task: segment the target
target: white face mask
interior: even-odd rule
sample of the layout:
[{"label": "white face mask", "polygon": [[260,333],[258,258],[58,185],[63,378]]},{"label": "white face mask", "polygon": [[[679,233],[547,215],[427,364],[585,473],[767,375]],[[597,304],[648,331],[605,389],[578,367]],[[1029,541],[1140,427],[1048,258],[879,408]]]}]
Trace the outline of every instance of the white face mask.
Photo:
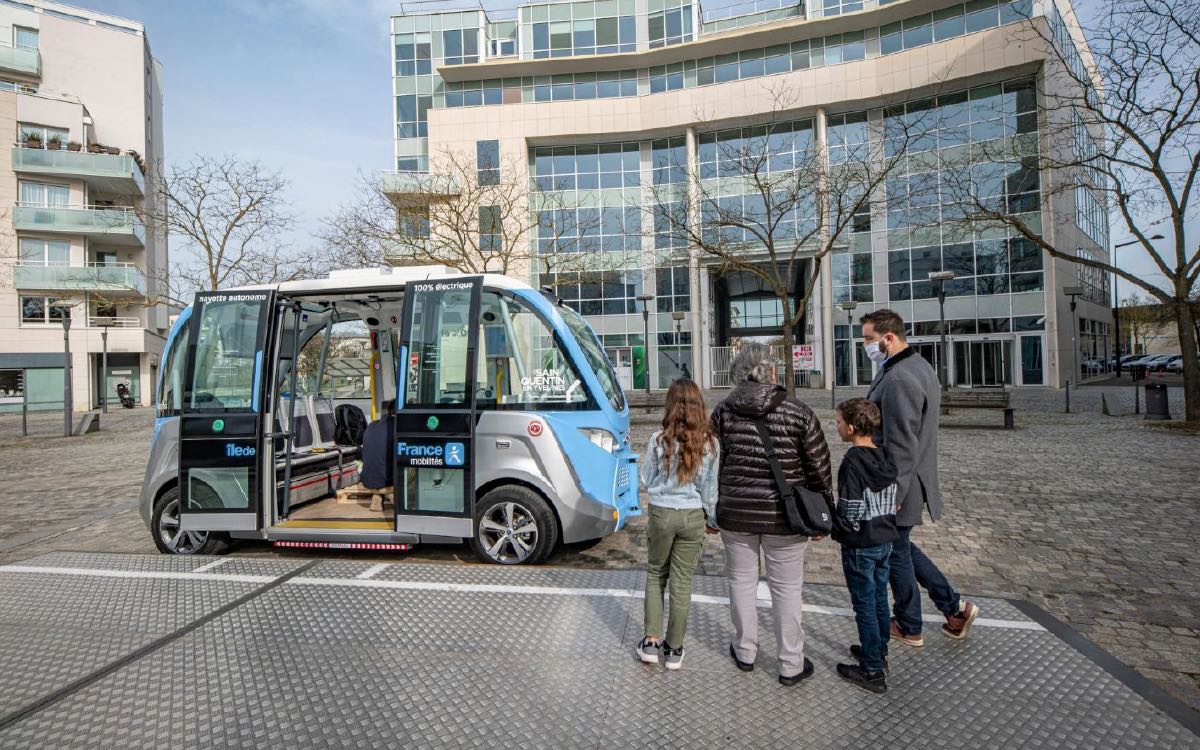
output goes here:
[{"label": "white face mask", "polygon": [[881,342],[873,342],[865,345],[865,350],[868,357],[871,361],[877,364],[882,364],[888,357],[887,353],[880,348]]}]

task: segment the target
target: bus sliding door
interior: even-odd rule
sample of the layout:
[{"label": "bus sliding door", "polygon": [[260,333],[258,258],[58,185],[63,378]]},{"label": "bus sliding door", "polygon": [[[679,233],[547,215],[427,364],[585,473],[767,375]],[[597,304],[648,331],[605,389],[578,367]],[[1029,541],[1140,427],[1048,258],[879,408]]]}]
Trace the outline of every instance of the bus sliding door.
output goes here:
[{"label": "bus sliding door", "polygon": [[406,288],[400,339],[402,392],[395,428],[396,532],[463,538],[473,537],[476,403],[475,381],[481,284],[481,277],[459,277],[410,283]]},{"label": "bus sliding door", "polygon": [[274,312],[274,291],[198,292],[188,330],[179,451],[180,525],[181,531],[212,531],[253,530],[257,528],[264,481],[262,471],[265,459],[270,470],[271,451],[264,443],[263,411],[266,402],[267,364],[271,358],[264,356]]}]

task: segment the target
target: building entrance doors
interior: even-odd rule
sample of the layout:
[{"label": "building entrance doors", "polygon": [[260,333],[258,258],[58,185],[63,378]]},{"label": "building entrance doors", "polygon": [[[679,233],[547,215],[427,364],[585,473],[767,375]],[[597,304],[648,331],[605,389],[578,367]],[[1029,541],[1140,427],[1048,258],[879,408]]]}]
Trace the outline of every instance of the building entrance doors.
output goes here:
[{"label": "building entrance doors", "polygon": [[954,367],[953,385],[962,387],[981,386],[1003,386],[1012,384],[1011,340],[990,340],[988,341],[953,341]]},{"label": "building entrance doors", "polygon": [[605,350],[612,363],[621,387],[627,391],[635,389],[632,346],[618,346],[616,347],[606,347]]}]

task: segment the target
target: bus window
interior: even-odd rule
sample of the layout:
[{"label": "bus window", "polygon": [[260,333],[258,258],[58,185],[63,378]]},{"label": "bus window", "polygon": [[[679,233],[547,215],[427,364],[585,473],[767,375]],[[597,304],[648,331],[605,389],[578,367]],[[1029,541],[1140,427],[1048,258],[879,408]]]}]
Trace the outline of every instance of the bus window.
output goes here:
[{"label": "bus window", "polygon": [[409,405],[457,405],[466,403],[467,361],[467,332],[471,309],[471,292],[440,291],[420,292],[414,304],[410,354],[417,367],[410,366],[405,403]]},{"label": "bus window", "polygon": [[477,361],[477,402],[481,408],[555,408],[583,408],[589,401],[589,394],[572,363],[559,346],[552,332],[538,315],[517,300],[494,292],[484,292],[481,301],[480,356]]},{"label": "bus window", "polygon": [[240,301],[209,301],[201,306],[199,326],[194,358],[194,372],[190,390],[185,400],[189,411],[227,410],[251,410],[255,402],[254,393],[259,326],[259,319],[264,306]]},{"label": "bus window", "polygon": [[181,331],[174,339],[168,352],[165,366],[161,375],[160,390],[157,400],[159,417],[176,416],[181,411],[183,403],[183,393],[184,367],[186,363],[186,357],[181,353],[186,351],[186,338],[185,331]]},{"label": "bus window", "polygon": [[559,308],[568,326],[574,334],[589,364],[595,373],[612,407],[619,411],[625,407],[625,396],[612,365],[591,327],[572,309],[563,306]]},{"label": "bus window", "polygon": [[[330,340],[318,394],[338,399],[369,399],[371,395],[371,345],[370,332],[362,320],[346,320],[334,324],[330,332]],[[380,335],[390,335],[386,330]]]}]

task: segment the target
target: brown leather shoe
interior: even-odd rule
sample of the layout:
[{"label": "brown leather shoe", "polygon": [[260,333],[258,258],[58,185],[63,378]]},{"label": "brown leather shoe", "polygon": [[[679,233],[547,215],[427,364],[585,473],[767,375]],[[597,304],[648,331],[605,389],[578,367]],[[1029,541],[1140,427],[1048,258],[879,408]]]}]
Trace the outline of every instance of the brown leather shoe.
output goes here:
[{"label": "brown leather shoe", "polygon": [[960,640],[966,637],[972,624],[979,614],[979,607],[970,601],[963,600],[958,614],[946,617],[947,622],[942,627],[942,633],[948,637]]},{"label": "brown leather shoe", "polygon": [[891,622],[891,629],[890,636],[892,640],[898,641],[913,647],[921,647],[925,646],[923,637],[919,634],[911,635],[903,633],[899,628],[894,617]]}]

